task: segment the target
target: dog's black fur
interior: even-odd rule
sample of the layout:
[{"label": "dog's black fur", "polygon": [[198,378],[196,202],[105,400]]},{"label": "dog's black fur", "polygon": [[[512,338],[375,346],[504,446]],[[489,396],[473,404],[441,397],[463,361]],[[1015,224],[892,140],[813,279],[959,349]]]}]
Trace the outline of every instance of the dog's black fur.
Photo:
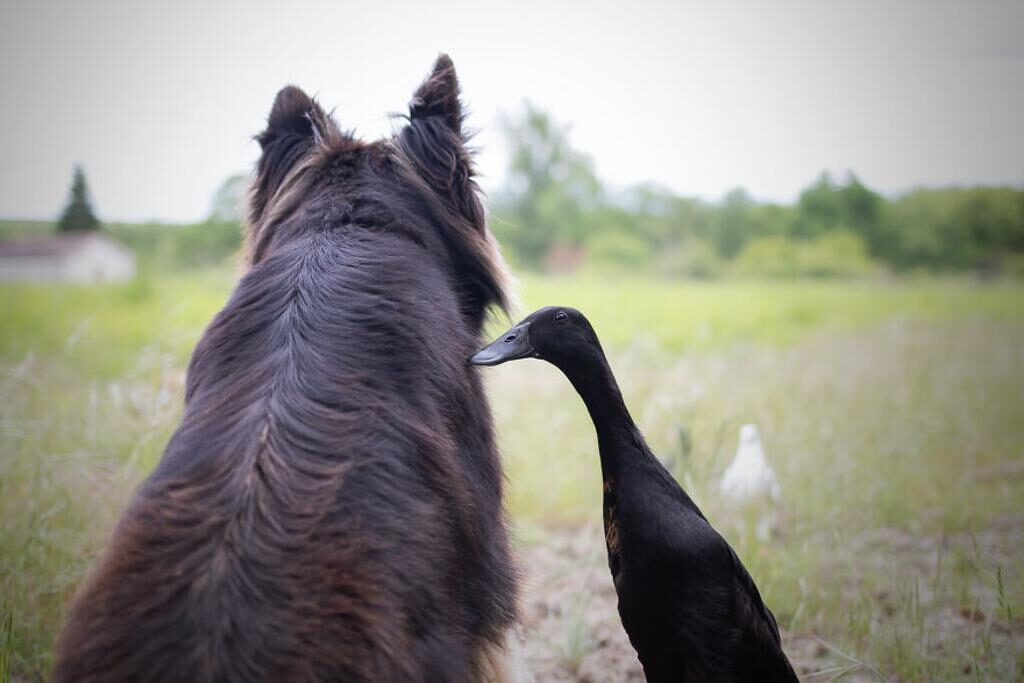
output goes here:
[{"label": "dog's black fur", "polygon": [[262,148],[250,201],[248,271],[196,347],[188,372],[184,417],[158,465],[122,516],[105,553],[73,602],[57,648],[54,681],[467,681],[479,678],[482,650],[500,643],[515,614],[515,582],[502,507],[502,478],[487,404],[477,374],[465,361],[477,344],[487,308],[507,304],[501,259],[486,226],[462,129],[463,116],[453,64],[443,55],[412,100],[407,121],[393,138],[366,144],[340,131],[325,112],[297,87],[280,91],[260,141]]}]

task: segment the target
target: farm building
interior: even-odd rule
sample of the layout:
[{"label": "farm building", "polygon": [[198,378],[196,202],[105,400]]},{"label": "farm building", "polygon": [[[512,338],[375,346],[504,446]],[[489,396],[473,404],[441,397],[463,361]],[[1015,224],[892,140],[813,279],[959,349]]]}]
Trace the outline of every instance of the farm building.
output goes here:
[{"label": "farm building", "polygon": [[83,283],[115,282],[131,279],[135,274],[135,257],[131,250],[106,235],[94,231],[83,234],[69,234],[52,236],[44,239],[13,240],[0,242],[0,281],[20,280],[27,281],[59,281]]}]

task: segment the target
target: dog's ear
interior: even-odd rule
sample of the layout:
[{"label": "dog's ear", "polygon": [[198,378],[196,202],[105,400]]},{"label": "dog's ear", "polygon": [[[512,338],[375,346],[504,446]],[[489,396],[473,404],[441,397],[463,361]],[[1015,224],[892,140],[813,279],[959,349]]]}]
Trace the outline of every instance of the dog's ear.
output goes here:
[{"label": "dog's ear", "polygon": [[257,138],[264,152],[276,141],[292,136],[309,140],[325,140],[342,134],[335,123],[323,110],[316,101],[299,88],[292,84],[281,89],[276,96],[269,115],[267,127]]},{"label": "dog's ear", "polygon": [[453,62],[448,55],[442,54],[437,58],[430,75],[415,92],[409,106],[409,116],[412,121],[428,119],[435,117],[439,119],[454,133],[462,138],[463,109],[460,100],[460,89]]},{"label": "dog's ear", "polygon": [[443,54],[437,58],[431,73],[414,94],[409,106],[409,124],[399,133],[399,143],[418,173],[448,207],[480,231],[484,231],[484,214],[477,187],[473,179],[473,161],[463,129],[464,112],[460,99],[460,90],[454,66],[450,58]]},{"label": "dog's ear", "polygon": [[250,198],[249,220],[252,225],[258,224],[268,203],[292,168],[316,145],[339,138],[343,135],[331,117],[321,108],[317,102],[298,87],[290,85],[280,90],[276,96],[269,115],[266,129],[255,137],[262,149]]},{"label": "dog's ear", "polygon": [[451,220],[444,221],[449,225],[444,235],[462,281],[461,290],[466,298],[466,309],[478,329],[488,305],[496,304],[509,312],[509,277],[493,237],[488,231],[479,190],[474,180],[473,158],[464,127],[465,111],[460,100],[460,88],[453,63],[446,54],[438,57],[430,74],[414,94],[409,106],[408,124],[400,131],[397,141],[402,154]]}]

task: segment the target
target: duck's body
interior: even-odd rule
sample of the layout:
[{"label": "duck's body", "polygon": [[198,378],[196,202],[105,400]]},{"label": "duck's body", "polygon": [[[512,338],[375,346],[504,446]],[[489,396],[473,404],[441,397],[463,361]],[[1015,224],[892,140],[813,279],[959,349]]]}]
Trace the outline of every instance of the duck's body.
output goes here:
[{"label": "duck's body", "polygon": [[773,502],[778,501],[781,495],[781,489],[776,476],[767,461],[758,428],[753,424],[746,424],[741,427],[736,454],[734,459],[726,469],[721,480],[719,489],[722,496],[735,503],[743,504],[757,499],[766,499]]},{"label": "duck's body", "polygon": [[767,542],[777,525],[777,512],[776,503],[781,499],[781,488],[774,472],[768,463],[757,425],[746,424],[741,427],[735,458],[726,469],[719,485],[719,495],[729,503],[737,517],[737,525],[744,529],[747,521],[753,521],[756,538]]},{"label": "duck's body", "polygon": [[541,357],[563,370],[586,404],[596,428],[604,484],[603,509],[609,566],[618,596],[620,618],[649,681],[797,681],[796,675],[783,652],[776,622],[739,558],[651,451],[632,420],[595,334],[581,313],[573,309],[541,309],[473,358],[478,364],[492,364],[522,357]]},{"label": "duck's body", "polygon": [[609,565],[618,595],[620,617],[650,681],[792,681],[796,678],[783,652],[775,619],[763,602],[753,581],[729,544],[715,531],[692,500],[661,465],[636,432],[636,443],[627,457],[645,461],[608,467],[605,462],[624,455],[628,449],[617,449],[617,455],[609,458],[602,448],[602,462],[605,474],[604,514]]}]

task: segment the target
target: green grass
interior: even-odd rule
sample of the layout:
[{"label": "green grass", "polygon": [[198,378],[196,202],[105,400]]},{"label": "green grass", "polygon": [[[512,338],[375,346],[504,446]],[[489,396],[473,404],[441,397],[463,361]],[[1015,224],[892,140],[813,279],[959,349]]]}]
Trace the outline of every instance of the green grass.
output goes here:
[{"label": "green grass", "polygon": [[[820,638],[847,657],[849,671],[875,668],[892,680],[1015,680],[1024,674],[1024,516],[1024,288],[948,280],[901,283],[747,282],[694,283],[529,277],[524,281],[525,310],[551,303],[572,304],[587,312],[605,341],[631,411],[649,440],[740,553],[786,630],[799,639]],[[184,365],[194,341],[231,291],[231,273],[219,270],[154,277],[123,285],[93,287],[0,285],[0,638],[0,668],[29,681],[44,677],[66,600],[103,544],[133,488],[155,464],[180,414]],[[530,360],[485,371],[509,482],[509,506],[522,539],[540,525],[598,521],[600,484],[593,431],[584,409],[563,377],[548,365]],[[725,507],[714,488],[733,451],[740,423],[758,422],[784,491],[771,541],[759,541],[742,514]],[[587,632],[574,630],[564,646],[575,658],[589,641]]]},{"label": "green grass", "polygon": [[[652,280],[632,282],[592,278],[576,279],[533,276],[523,279],[523,313],[545,304],[571,304],[588,313],[606,346],[620,349],[639,338],[649,340],[670,351],[717,350],[739,342],[790,344],[823,329],[853,329],[895,316],[925,320],[976,318],[992,320],[1024,319],[1024,289],[1014,284],[977,285],[965,280],[925,281],[911,284],[796,281],[689,283]],[[0,307],[0,362],[18,363],[30,353],[75,368],[83,378],[112,377],[132,367],[140,353],[166,349],[183,361],[203,328],[225,301],[232,285],[232,273],[225,268],[154,276],[146,274],[131,283],[101,286],[36,285],[0,285],[4,302]],[[496,335],[508,321],[494,322],[488,330]]]},{"label": "green grass", "polygon": [[4,300],[0,310],[0,361],[17,364],[31,355],[61,366],[84,380],[113,378],[133,368],[142,355],[158,352],[169,352],[182,365],[205,326],[224,303],[232,285],[231,272],[226,270],[210,270],[163,276],[156,279],[146,273],[129,283],[94,286],[19,284],[0,284],[0,295]]}]

